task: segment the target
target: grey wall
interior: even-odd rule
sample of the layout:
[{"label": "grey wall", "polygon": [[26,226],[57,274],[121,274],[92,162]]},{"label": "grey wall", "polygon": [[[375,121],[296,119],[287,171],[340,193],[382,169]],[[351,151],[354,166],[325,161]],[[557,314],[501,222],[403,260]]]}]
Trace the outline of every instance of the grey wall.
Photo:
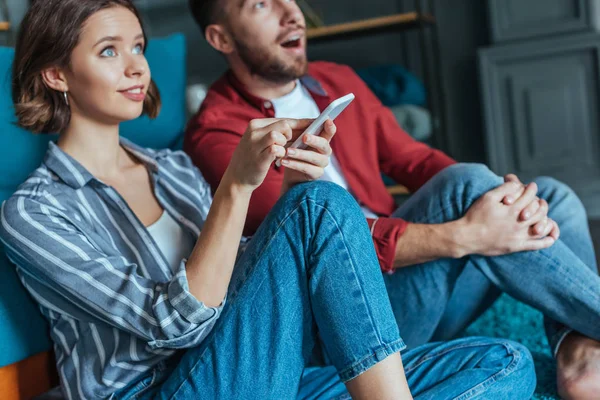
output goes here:
[{"label": "grey wall", "polygon": [[442,71],[444,79],[443,84],[447,94],[445,106],[447,118],[447,149],[450,154],[461,161],[485,162],[483,135],[483,113],[480,101],[479,81],[477,63],[477,48],[489,44],[489,36],[485,2],[480,0],[465,0],[457,1],[435,0],[435,13],[438,23]]},{"label": "grey wall", "polygon": [[11,30],[8,32],[0,32],[0,45],[10,45],[13,43],[16,29],[27,10],[28,2],[24,0],[3,0],[7,6],[9,14],[9,18],[11,23]]},{"label": "grey wall", "polygon": [[[428,11],[432,12],[436,19],[436,26],[433,33],[438,36],[442,79],[442,87],[445,93],[444,107],[446,116],[446,125],[443,149],[458,160],[472,162],[485,162],[483,136],[483,117],[480,102],[479,81],[477,65],[477,48],[489,44],[489,33],[486,3],[481,0],[431,0],[433,9]],[[418,33],[405,33],[399,35],[406,53],[406,66],[415,71],[421,70],[418,53]],[[402,12],[414,10],[416,0],[400,0]]]}]

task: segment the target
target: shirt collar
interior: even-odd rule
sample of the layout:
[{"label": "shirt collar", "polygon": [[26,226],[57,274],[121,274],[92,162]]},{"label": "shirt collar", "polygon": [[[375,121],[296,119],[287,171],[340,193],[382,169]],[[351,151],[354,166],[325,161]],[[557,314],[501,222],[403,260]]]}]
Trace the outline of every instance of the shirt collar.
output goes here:
[{"label": "shirt collar", "polygon": [[[265,104],[270,102],[270,99],[263,99],[250,93],[239,79],[235,75],[230,69],[226,75],[228,80],[234,89],[239,92],[242,97],[247,101],[264,112]],[[300,83],[306,87],[312,94],[322,97],[328,97],[328,93],[317,79],[308,74],[307,74],[299,78]]]},{"label": "shirt collar", "polygon": [[[96,178],[82,165],[76,160],[65,152],[53,142],[51,141],[44,160],[46,167],[59,177],[65,183],[75,189],[79,189],[87,185],[90,181],[94,180],[101,182]],[[120,143],[125,149],[131,153],[151,171],[157,174],[158,170],[158,165],[154,157],[148,151],[124,138],[120,138]]]}]

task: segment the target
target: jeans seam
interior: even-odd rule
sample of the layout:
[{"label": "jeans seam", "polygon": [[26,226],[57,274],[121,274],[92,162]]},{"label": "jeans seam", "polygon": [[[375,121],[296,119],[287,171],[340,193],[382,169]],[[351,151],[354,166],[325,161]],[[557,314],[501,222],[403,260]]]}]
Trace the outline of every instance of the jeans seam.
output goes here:
[{"label": "jeans seam", "polygon": [[153,368],[151,381],[144,387],[142,389],[135,393],[131,396],[131,400],[135,400],[140,398],[140,396],[149,391],[153,386],[156,380],[157,374],[157,372],[155,368],[154,370]]},{"label": "jeans seam", "polygon": [[[341,236],[345,251],[347,254],[351,265],[354,278],[356,282],[360,284],[356,270],[356,263],[353,259],[349,250],[346,244],[345,236],[333,214],[324,206],[318,203],[311,199],[307,199],[305,200],[314,202],[314,205],[323,209],[327,213],[334,223],[337,230]],[[361,297],[365,306],[371,327],[376,336],[377,341],[380,346],[384,345],[382,339],[382,335],[377,324],[373,320],[372,315],[372,311],[367,302],[364,296],[364,290],[360,289]]]},{"label": "jeans seam", "polygon": [[333,400],[350,400],[352,399],[350,395],[348,394],[343,394],[339,396],[332,399]]},{"label": "jeans seam", "polygon": [[482,341],[477,343],[469,342],[463,344],[452,346],[443,350],[443,351],[432,354],[427,355],[420,358],[418,363],[410,367],[405,368],[405,374],[413,370],[429,360],[445,355],[453,351],[462,349],[466,348],[477,347],[481,347],[489,344],[489,342]]},{"label": "jeans seam", "polygon": [[356,377],[357,376],[353,376],[347,377],[345,376],[350,375],[351,371],[364,364],[368,361],[377,358],[378,354],[382,351],[386,353],[385,357],[381,360],[407,347],[404,342],[401,338],[396,340],[389,343],[383,344],[376,349],[370,354],[365,356],[359,360],[354,362],[349,366],[338,372],[340,378],[344,383]]},{"label": "jeans seam", "polygon": [[512,355],[513,360],[503,369],[467,391],[455,398],[455,400],[465,400],[470,399],[482,393],[486,388],[495,383],[499,380],[510,375],[516,368],[518,364],[522,357],[521,351],[516,351],[510,344],[506,343],[501,343],[502,346],[506,348],[507,352]]}]

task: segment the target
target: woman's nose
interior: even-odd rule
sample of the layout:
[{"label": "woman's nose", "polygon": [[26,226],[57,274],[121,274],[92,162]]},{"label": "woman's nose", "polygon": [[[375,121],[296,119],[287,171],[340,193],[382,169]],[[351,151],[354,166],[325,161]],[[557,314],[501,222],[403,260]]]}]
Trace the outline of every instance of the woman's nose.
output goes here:
[{"label": "woman's nose", "polygon": [[140,76],[145,74],[147,70],[147,64],[143,58],[138,55],[131,55],[128,60],[128,64],[126,70],[126,74],[129,76]]}]

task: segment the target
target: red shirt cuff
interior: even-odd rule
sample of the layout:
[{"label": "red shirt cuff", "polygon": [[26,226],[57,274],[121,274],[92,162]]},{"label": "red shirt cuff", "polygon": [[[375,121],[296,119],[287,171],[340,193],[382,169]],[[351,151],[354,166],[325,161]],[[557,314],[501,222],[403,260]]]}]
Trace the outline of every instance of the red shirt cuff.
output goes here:
[{"label": "red shirt cuff", "polygon": [[396,245],[398,240],[405,231],[408,225],[407,221],[397,218],[381,217],[377,219],[366,219],[371,230],[372,237],[382,272],[394,272],[394,262],[396,250]]}]

